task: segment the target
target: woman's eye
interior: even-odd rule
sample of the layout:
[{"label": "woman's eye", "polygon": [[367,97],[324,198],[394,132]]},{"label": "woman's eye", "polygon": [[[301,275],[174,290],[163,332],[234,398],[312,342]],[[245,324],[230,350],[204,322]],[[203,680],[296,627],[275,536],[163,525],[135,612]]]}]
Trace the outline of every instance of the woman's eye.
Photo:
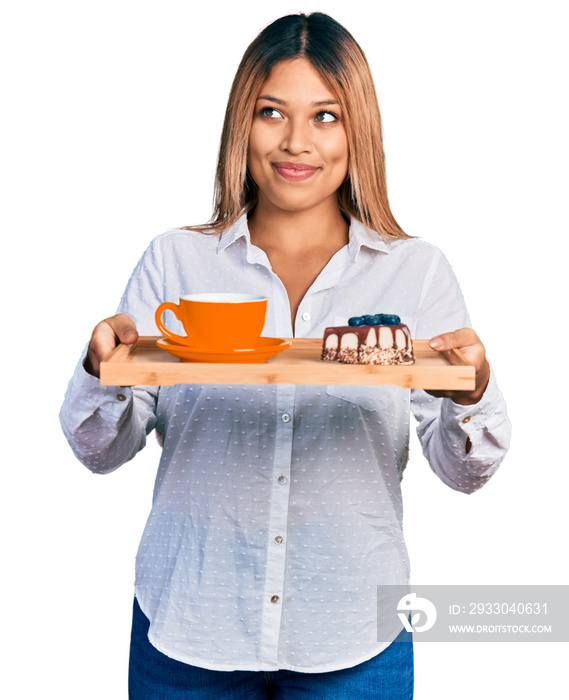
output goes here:
[{"label": "woman's eye", "polygon": [[279,112],[275,109],[270,107],[265,107],[260,110],[260,116],[270,118],[278,118],[281,116]]},{"label": "woman's eye", "polygon": [[316,115],[315,120],[321,123],[327,123],[337,121],[338,117],[334,113],[330,112],[321,112]]}]

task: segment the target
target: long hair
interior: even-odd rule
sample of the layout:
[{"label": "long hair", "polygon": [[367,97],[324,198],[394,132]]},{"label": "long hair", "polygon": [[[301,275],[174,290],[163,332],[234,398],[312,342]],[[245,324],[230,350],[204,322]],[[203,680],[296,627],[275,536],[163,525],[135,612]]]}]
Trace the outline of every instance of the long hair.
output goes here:
[{"label": "long hair", "polygon": [[311,62],[340,103],[349,146],[348,175],[338,191],[338,204],[341,212],[348,217],[352,216],[369,228],[389,238],[410,238],[396,222],[388,203],[380,110],[371,73],[365,54],[350,33],[330,16],[321,13],[286,15],[266,27],[248,47],[239,66],[230,91],[221,138],[216,175],[213,214],[208,225],[185,228],[217,233],[229,228],[244,212],[251,211],[256,206],[258,189],[248,170],[247,161],[248,142],[257,99],[263,84],[269,77],[274,66],[279,62],[304,57]]}]

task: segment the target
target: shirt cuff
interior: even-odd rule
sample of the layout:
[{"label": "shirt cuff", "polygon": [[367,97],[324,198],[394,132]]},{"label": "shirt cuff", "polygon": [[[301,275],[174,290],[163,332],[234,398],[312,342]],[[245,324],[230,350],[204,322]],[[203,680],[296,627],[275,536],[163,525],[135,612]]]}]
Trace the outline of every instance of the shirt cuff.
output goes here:
[{"label": "shirt cuff", "polygon": [[466,406],[458,404],[446,397],[443,401],[441,416],[444,427],[449,430],[455,430],[459,429],[471,438],[478,432],[489,426],[495,418],[501,404],[502,398],[492,371],[491,371],[488,385],[479,402]]},{"label": "shirt cuff", "polygon": [[84,355],[80,361],[72,378],[69,387],[69,392],[70,396],[75,398],[76,403],[84,404],[86,406],[93,407],[114,413],[118,415],[123,413],[126,407],[132,399],[132,387],[110,386],[101,385],[100,380],[86,371],[84,365]]}]

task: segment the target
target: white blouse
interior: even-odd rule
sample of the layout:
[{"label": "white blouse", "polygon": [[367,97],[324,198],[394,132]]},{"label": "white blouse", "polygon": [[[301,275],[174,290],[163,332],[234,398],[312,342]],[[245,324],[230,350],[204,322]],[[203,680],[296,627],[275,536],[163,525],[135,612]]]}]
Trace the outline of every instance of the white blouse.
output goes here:
[{"label": "white blouse", "polygon": [[[109,473],[135,456],[154,427],[164,439],[151,510],[137,555],[135,594],[150,623],[149,641],[161,652],[183,662],[212,669],[331,671],[366,661],[388,645],[377,641],[377,585],[408,583],[409,563],[402,531],[401,477],[408,458],[410,408],[416,417],[423,450],[433,470],[450,488],[469,493],[481,487],[496,470],[508,447],[510,427],[504,403],[493,377],[480,403],[467,407],[395,386],[181,385],[170,387],[104,387],[84,370],[81,360],[70,383],[61,412],[62,427],[78,459],[95,473]],[[245,215],[221,236],[176,229],[153,240],[132,275],[118,310],[132,316],[141,335],[158,335],[153,312],[165,300],[177,302],[182,294],[211,291],[246,292],[269,297],[265,337],[322,337],[326,326],[345,325],[350,316],[379,313],[398,314],[418,339],[470,325],[463,299],[451,268],[438,249],[418,239],[386,241],[352,219],[348,244],[335,254],[302,299],[293,327],[286,290],[262,250],[251,244]],[[184,332],[173,317],[165,322],[176,332]],[[390,631],[389,640],[399,634],[400,626]]]}]

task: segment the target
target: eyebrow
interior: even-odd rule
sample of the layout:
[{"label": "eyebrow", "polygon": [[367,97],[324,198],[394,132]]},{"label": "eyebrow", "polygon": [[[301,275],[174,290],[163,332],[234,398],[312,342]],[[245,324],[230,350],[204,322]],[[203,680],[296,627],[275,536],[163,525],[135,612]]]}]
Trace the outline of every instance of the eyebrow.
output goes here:
[{"label": "eyebrow", "polygon": [[[265,100],[270,101],[283,106],[286,106],[286,102],[274,97],[267,95],[262,95],[257,98],[257,100]],[[340,103],[335,100],[323,100],[321,101],[313,102],[312,106],[318,107],[316,106],[338,105]]]}]

